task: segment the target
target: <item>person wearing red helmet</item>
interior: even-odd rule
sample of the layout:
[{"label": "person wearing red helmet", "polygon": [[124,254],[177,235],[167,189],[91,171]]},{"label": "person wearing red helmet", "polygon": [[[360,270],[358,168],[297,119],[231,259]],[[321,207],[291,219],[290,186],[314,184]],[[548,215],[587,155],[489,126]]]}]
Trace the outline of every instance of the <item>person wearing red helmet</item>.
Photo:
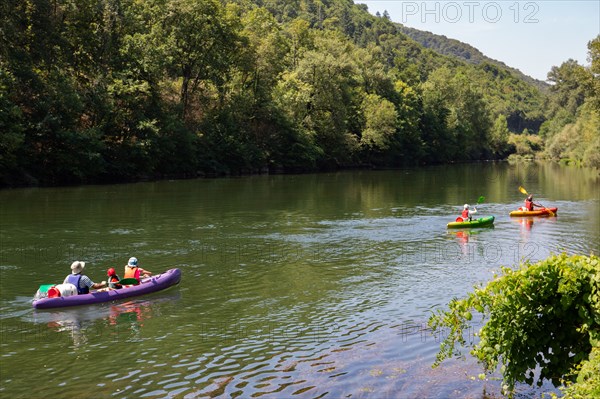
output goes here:
[{"label": "person wearing red helmet", "polygon": [[116,273],[115,269],[111,267],[107,270],[108,282],[108,287],[114,289],[118,289],[123,287],[117,283],[121,280],[120,279]]}]

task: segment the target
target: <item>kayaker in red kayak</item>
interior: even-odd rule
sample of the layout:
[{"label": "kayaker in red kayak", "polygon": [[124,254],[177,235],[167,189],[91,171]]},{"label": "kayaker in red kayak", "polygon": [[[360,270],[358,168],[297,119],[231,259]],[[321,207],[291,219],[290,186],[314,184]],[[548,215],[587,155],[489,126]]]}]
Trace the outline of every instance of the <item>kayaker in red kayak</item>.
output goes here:
[{"label": "kayaker in red kayak", "polygon": [[138,261],[136,257],[131,257],[128,262],[125,268],[124,278],[134,278],[140,281],[140,278],[150,277],[153,273],[142,268],[138,267]]},{"label": "kayaker in red kayak", "polygon": [[95,283],[87,276],[82,274],[83,270],[85,266],[85,262],[79,261],[74,261],[71,266],[72,273],[65,278],[63,284],[69,283],[75,285],[77,289],[78,294],[88,294],[90,289],[98,289],[106,287],[107,285],[106,281],[102,281],[101,283]]},{"label": "kayaker in red kayak", "polygon": [[525,201],[525,205],[524,210],[529,211],[534,211],[534,207],[543,208],[545,208],[543,206],[533,202],[533,197],[530,193],[526,199]]},{"label": "kayaker in red kayak", "polygon": [[461,216],[464,222],[465,221],[471,221],[472,219],[472,215],[475,213],[477,213],[477,209],[475,208],[472,209],[474,210],[470,210],[470,208],[468,204],[465,204]]}]

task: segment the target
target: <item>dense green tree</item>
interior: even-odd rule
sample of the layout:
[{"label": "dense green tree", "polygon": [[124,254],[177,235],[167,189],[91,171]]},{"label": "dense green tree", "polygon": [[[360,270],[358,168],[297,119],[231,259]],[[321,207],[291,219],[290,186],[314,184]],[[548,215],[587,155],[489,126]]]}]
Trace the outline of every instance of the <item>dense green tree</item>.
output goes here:
[{"label": "dense green tree", "polygon": [[589,76],[591,80],[589,98],[590,96],[596,110],[596,111],[600,112],[600,34],[588,43],[588,51],[590,64],[590,72]]},{"label": "dense green tree", "polygon": [[551,105],[555,108],[550,111],[552,112],[560,107],[565,109],[573,115],[576,113],[578,107],[584,103],[586,89],[585,84],[585,76],[586,72],[584,67],[578,64],[579,63],[571,58],[559,66],[554,66],[548,74],[548,81],[554,83],[549,90],[553,93]]},{"label": "dense green tree", "polygon": [[423,141],[419,127],[421,115],[421,105],[417,91],[402,80],[396,80],[394,87],[394,95],[391,100],[395,105],[398,116],[397,123],[397,133],[394,137],[395,139],[389,151],[392,158],[392,162],[393,166],[414,164],[422,158],[425,144]]},{"label": "dense green tree", "polygon": [[310,29],[308,22],[302,19],[295,19],[286,26],[285,31],[289,38],[290,48],[288,55],[288,63],[291,70],[295,69],[298,65],[299,60],[302,58],[305,52],[313,48],[313,35]]},{"label": "dense green tree", "polygon": [[315,142],[327,155],[322,161],[328,165],[337,165],[347,162],[353,155],[355,139],[348,129],[348,121],[353,111],[353,89],[356,85],[356,66],[351,57],[353,46],[335,33],[324,32],[315,38],[315,50],[307,51],[293,72],[283,78],[283,82],[278,91],[278,102],[293,119],[298,128],[314,138]]},{"label": "dense green tree", "polygon": [[236,56],[241,45],[240,40],[236,26],[238,22],[235,16],[227,12],[224,6],[217,0],[205,0],[201,1],[187,0],[172,0],[167,3],[160,24],[161,28],[154,31],[153,43],[161,48],[166,59],[170,61],[173,76],[182,79],[180,93],[181,112],[184,119],[189,111],[190,103],[190,97],[200,89],[202,84],[212,84],[218,88],[223,85],[226,79],[227,72]]},{"label": "dense green tree", "polygon": [[549,140],[563,128],[566,124],[572,123],[576,120],[576,116],[572,114],[568,111],[563,108],[557,111],[553,117],[545,121],[541,126],[539,131],[539,135],[545,140]]},{"label": "dense green tree", "polygon": [[463,72],[455,72],[446,67],[442,67],[430,74],[428,80],[422,85],[426,125],[423,128],[431,156],[441,155],[444,159],[459,159],[468,160],[478,159],[487,154],[488,138],[490,123],[486,106],[481,95]]},{"label": "dense green tree", "polygon": [[503,157],[508,151],[508,140],[510,132],[508,128],[507,120],[504,115],[500,114],[496,119],[490,133],[490,145],[493,152],[498,156]]},{"label": "dense green tree", "polygon": [[384,150],[389,148],[391,139],[396,132],[397,126],[398,115],[394,106],[391,102],[375,94],[367,94],[363,100],[361,108],[365,121],[365,126],[362,131],[361,144],[368,149],[379,150]]}]

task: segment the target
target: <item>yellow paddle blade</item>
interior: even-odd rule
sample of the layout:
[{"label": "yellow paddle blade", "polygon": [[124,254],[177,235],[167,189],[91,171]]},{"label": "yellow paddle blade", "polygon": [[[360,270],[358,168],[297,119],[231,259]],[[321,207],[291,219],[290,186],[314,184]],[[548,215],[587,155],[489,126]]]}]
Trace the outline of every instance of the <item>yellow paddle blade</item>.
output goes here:
[{"label": "yellow paddle blade", "polygon": [[528,195],[527,191],[521,186],[519,186],[518,190],[523,194]]}]

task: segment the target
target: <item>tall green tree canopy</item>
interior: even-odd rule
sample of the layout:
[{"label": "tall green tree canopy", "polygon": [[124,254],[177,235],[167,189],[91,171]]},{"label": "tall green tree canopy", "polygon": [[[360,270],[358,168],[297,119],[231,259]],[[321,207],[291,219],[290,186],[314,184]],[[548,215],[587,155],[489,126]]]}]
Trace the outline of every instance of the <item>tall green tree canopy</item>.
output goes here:
[{"label": "tall green tree canopy", "polygon": [[[135,1],[9,0],[0,5],[0,122],[3,132],[0,142],[0,185],[108,182],[160,176],[195,176],[204,174],[245,173],[268,170],[315,170],[365,164],[385,167],[504,157],[512,150],[503,130],[492,125],[502,115],[510,132],[520,134],[525,128],[549,141],[550,155],[594,158],[580,153],[583,146],[566,143],[560,130],[594,108],[583,106],[598,93],[597,75],[570,61],[550,71],[554,85],[547,101],[536,85],[500,64],[485,59],[477,65],[424,47],[406,35],[385,13],[380,17],[369,14],[366,6],[349,0],[322,1],[170,0]],[[573,128],[579,141],[589,139],[587,129],[594,126],[594,113]],[[589,44],[594,66],[598,51],[596,40]]]}]

